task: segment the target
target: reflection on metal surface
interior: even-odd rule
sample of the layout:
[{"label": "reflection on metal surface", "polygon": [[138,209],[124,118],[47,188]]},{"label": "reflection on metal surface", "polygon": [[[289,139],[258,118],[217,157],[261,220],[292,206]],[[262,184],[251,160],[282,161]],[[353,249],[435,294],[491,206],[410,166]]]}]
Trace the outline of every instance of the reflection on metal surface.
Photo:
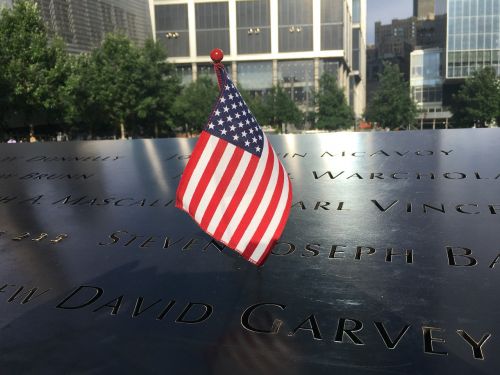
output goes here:
[{"label": "reflection on metal surface", "polygon": [[165,168],[162,164],[162,161],[157,148],[158,147],[153,140],[149,139],[140,140],[144,143],[144,148],[149,162],[155,176],[155,182],[160,186],[162,193],[166,194],[171,192],[167,183],[167,177],[165,174]]}]

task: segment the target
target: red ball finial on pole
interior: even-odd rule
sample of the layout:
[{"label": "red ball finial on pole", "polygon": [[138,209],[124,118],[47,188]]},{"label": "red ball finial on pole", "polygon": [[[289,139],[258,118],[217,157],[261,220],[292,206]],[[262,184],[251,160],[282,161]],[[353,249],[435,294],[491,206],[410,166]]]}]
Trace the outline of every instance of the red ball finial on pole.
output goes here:
[{"label": "red ball finial on pole", "polygon": [[210,56],[214,63],[220,63],[222,60],[224,56],[224,54],[222,50],[218,48],[216,48],[211,51]]}]

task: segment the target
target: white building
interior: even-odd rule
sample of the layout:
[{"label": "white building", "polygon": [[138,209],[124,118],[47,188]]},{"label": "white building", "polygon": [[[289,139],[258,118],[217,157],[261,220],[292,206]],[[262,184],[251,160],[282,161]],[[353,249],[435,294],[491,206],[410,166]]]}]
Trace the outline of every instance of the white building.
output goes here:
[{"label": "white building", "polygon": [[156,32],[156,39],[166,46],[170,62],[176,64],[184,82],[188,82],[203,74],[213,74],[209,53],[214,48],[220,48],[225,52],[224,62],[233,77],[244,89],[255,92],[264,92],[279,82],[288,90],[292,98],[304,108],[311,108],[313,93],[319,86],[319,80],[324,71],[337,75],[340,86],[344,88],[346,97],[359,119],[363,115],[366,99],[366,84],[365,80],[366,62],[365,36],[366,32],[366,0],[154,0],[154,25]]}]

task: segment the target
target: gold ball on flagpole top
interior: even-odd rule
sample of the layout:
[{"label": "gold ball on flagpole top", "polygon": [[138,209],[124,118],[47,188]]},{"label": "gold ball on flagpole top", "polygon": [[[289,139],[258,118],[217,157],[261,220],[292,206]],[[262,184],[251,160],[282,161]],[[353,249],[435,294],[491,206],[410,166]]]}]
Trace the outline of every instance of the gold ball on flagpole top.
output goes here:
[{"label": "gold ball on flagpole top", "polygon": [[216,48],[211,51],[210,56],[214,63],[220,63],[222,60],[224,56],[224,54],[222,50],[218,48]]}]

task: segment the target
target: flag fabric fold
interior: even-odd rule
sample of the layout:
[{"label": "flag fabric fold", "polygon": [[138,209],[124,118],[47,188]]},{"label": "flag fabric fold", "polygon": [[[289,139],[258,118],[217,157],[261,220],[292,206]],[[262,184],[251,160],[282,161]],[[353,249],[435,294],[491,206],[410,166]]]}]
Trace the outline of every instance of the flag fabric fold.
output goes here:
[{"label": "flag fabric fold", "polygon": [[262,265],[284,229],[291,208],[292,189],[289,176],[262,130],[221,63],[214,65],[218,77],[220,92],[218,99],[193,151],[179,183],[176,198],[176,206],[189,214],[205,232],[237,252],[254,264]]}]

